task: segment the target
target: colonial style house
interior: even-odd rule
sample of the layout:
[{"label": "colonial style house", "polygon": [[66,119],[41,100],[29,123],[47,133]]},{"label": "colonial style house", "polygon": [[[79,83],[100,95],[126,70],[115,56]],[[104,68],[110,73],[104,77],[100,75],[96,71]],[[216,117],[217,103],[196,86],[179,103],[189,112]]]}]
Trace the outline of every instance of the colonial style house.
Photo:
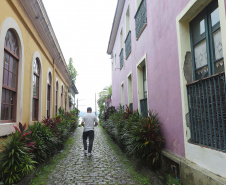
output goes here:
[{"label": "colonial style house", "polygon": [[[16,125],[20,122],[30,124],[35,121],[40,121],[45,117],[54,117],[57,113],[59,107],[63,107],[67,111],[69,111],[69,95],[78,93],[76,87],[71,88],[72,84],[66,62],[44,7],[42,0],[2,0],[0,8],[0,87],[1,85],[0,92],[1,101],[0,108],[0,136],[4,136],[14,131],[13,125]],[[73,90],[73,94],[69,92]]]},{"label": "colonial style house", "polygon": [[226,132],[225,73],[224,56],[226,56],[226,0],[166,0],[162,1],[156,0],[118,0],[117,6],[110,36],[107,52],[112,57],[112,105],[117,107],[121,104],[126,105],[135,110],[138,109],[143,116],[147,116],[147,110],[152,110],[158,113],[159,118],[162,125],[162,133],[166,140],[165,146],[162,152],[163,162],[167,162],[184,184],[226,184]]}]

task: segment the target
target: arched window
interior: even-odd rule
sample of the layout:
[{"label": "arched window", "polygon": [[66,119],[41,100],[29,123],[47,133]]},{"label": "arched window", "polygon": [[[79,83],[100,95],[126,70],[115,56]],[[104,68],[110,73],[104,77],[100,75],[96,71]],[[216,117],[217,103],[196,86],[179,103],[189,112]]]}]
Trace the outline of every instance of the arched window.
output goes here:
[{"label": "arched window", "polygon": [[51,97],[51,83],[52,79],[50,71],[47,77],[47,118],[50,118],[50,105],[51,101],[50,103]]},{"label": "arched window", "polygon": [[3,75],[2,91],[1,108],[1,121],[5,122],[8,121],[16,121],[16,109],[17,89],[18,70],[19,54],[19,50],[17,40],[12,30],[8,30],[5,38],[4,49],[4,54]]},{"label": "arched window", "polygon": [[55,104],[56,102],[55,109],[55,115],[57,115],[58,109],[58,80],[56,83],[56,99]]},{"label": "arched window", "polygon": [[33,69],[33,96],[32,113],[32,119],[33,121],[37,121],[38,120],[38,116],[39,112],[38,113],[39,107],[39,88],[40,72],[40,63],[38,58],[36,58],[34,62]]},{"label": "arched window", "polygon": [[62,84],[61,93],[61,106],[63,109],[63,86]]}]

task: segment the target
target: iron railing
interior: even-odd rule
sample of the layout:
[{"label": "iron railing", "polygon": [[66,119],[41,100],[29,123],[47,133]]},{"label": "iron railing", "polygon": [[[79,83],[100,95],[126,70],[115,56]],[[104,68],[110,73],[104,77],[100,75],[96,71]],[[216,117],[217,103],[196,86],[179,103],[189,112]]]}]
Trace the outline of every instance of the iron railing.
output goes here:
[{"label": "iron railing", "polygon": [[141,114],[143,117],[147,117],[148,115],[147,102],[147,98],[140,100]]},{"label": "iron railing", "polygon": [[135,15],[135,19],[136,33],[136,37],[137,39],[144,26],[147,22],[146,7],[146,0],[142,0]]},{"label": "iron railing", "polygon": [[123,48],[122,48],[119,56],[120,58],[120,69],[122,69],[123,65]]},{"label": "iron railing", "polygon": [[128,57],[131,51],[131,31],[129,31],[126,38],[125,43],[125,51],[126,59]]},{"label": "iron railing", "polygon": [[223,151],[226,151],[226,114],[225,89],[226,91],[225,82],[225,73],[219,73],[219,74],[197,81],[187,85],[188,102],[189,114],[189,121],[190,125],[189,125],[191,133],[191,142],[196,144],[201,145]]}]

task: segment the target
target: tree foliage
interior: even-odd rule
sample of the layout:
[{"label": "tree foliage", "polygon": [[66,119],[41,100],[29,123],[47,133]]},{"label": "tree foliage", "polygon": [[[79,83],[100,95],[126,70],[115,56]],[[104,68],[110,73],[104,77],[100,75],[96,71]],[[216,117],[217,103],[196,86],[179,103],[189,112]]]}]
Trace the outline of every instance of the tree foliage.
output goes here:
[{"label": "tree foliage", "polygon": [[73,65],[73,59],[71,58],[70,57],[68,67],[70,75],[70,78],[73,85],[75,84],[76,76],[77,76],[77,72],[74,66]]},{"label": "tree foliage", "polygon": [[99,99],[97,101],[99,108],[100,116],[105,109],[105,105],[104,104],[109,97],[110,99],[110,97],[112,93],[112,86],[110,85],[109,87],[105,87],[99,94]]}]

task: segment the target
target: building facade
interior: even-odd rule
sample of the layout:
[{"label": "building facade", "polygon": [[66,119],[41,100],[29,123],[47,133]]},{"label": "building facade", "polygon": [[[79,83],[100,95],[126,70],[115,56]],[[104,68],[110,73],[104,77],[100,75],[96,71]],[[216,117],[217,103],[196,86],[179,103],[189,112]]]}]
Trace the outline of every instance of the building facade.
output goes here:
[{"label": "building facade", "polygon": [[[141,114],[145,116],[148,114],[147,110],[152,110],[158,113],[159,118],[162,125],[162,133],[166,140],[165,147],[163,151],[163,155],[178,164],[180,169],[180,173],[184,172],[182,179],[185,183],[194,182],[188,177],[191,170],[192,175],[196,181],[205,177],[204,173],[198,177],[196,172],[192,171],[196,166],[199,171],[206,170],[206,174],[210,173],[214,182],[217,178],[219,174],[224,182],[226,167],[223,162],[226,162],[226,118],[225,113],[226,109],[225,98],[225,72],[224,57],[226,54],[226,27],[225,0],[182,0],[172,1],[168,0],[162,1],[152,0],[123,0],[118,1],[108,46],[107,53],[112,57],[112,105],[118,107],[119,104],[126,105],[135,110],[138,109]],[[194,162],[195,167],[191,166]]]},{"label": "building facade", "polygon": [[35,121],[40,121],[45,117],[54,117],[57,113],[59,107],[63,107],[67,111],[69,111],[69,101],[71,82],[69,73],[66,62],[64,58],[56,37],[44,7],[42,0],[18,0],[14,1],[8,0],[2,0],[0,8],[0,81],[0,95],[1,99],[0,110],[0,136],[4,136],[13,132],[14,130],[13,126],[18,124],[20,122],[30,124]]}]

